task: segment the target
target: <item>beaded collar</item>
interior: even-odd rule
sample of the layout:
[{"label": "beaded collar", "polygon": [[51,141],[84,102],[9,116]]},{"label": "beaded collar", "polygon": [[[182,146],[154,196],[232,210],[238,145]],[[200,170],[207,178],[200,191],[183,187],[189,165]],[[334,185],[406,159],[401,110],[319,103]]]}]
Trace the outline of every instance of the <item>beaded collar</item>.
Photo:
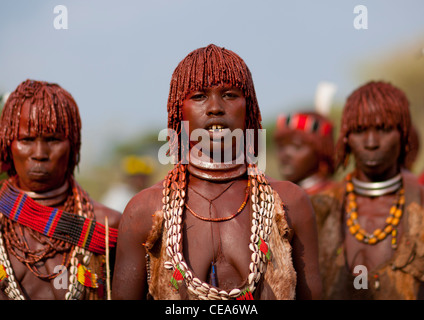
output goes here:
[{"label": "beaded collar", "polygon": [[[85,268],[89,264],[92,254],[91,252],[83,248],[75,246],[70,260],[69,277],[69,283],[68,291],[65,296],[65,300],[78,300],[84,291],[84,285],[78,281],[78,267],[81,265],[76,255],[82,255],[82,264]],[[19,289],[18,285],[17,285],[13,270],[4,245],[3,236],[2,232],[0,230],[0,266],[3,266],[5,272],[5,276],[8,280],[8,284],[4,291],[9,298],[13,300],[25,300],[24,296]],[[78,192],[74,191],[75,202],[77,209],[77,215],[87,217],[87,213],[83,212],[81,198]]]},{"label": "beaded collar", "polygon": [[[97,222],[93,213],[93,206],[86,193],[84,196],[86,199],[84,202],[87,208],[86,211],[92,213],[90,217],[84,217],[76,215],[54,207],[42,205],[14,187],[9,181],[4,181],[0,189],[0,212],[7,218],[48,237],[67,242],[87,249],[92,252],[103,254],[105,253],[105,226]],[[75,195],[84,193],[74,181],[72,191],[74,196],[71,200],[75,199]],[[111,228],[111,234],[112,238],[111,243],[116,243],[117,233],[117,229]]]},{"label": "beaded collar", "polygon": [[271,254],[268,245],[269,236],[271,232],[274,213],[274,198],[273,191],[263,174],[255,167],[251,166],[248,170],[255,175],[249,175],[251,187],[252,218],[250,242],[249,247],[252,253],[247,283],[241,287],[226,291],[202,281],[196,277],[185,261],[182,250],[182,224],[187,184],[187,170],[185,165],[177,164],[169,173],[163,184],[163,201],[164,223],[166,231],[166,252],[169,258],[164,264],[165,269],[174,270],[171,283],[178,291],[179,286],[183,281],[189,293],[197,299],[209,300],[248,299],[253,299],[253,293],[265,270]]}]

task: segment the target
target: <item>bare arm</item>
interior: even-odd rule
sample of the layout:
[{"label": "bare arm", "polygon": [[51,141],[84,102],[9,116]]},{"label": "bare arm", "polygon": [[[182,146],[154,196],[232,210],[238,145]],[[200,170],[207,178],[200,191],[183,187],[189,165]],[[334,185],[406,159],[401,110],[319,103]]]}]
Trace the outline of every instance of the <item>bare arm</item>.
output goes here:
[{"label": "bare arm", "polygon": [[301,188],[289,182],[276,182],[273,186],[278,193],[285,204],[289,226],[295,231],[291,242],[292,246],[292,253],[293,263],[297,274],[296,299],[321,299],[322,284],[319,270],[318,253],[318,240],[316,223],[314,211],[308,196]]},{"label": "bare arm", "polygon": [[116,260],[113,281],[112,299],[121,300],[126,300],[145,299],[147,292],[147,283],[145,251],[144,244],[151,228],[152,222],[152,215],[160,206],[160,200],[161,190],[154,186],[154,187],[144,190],[135,196],[128,204],[122,216],[119,228]]}]

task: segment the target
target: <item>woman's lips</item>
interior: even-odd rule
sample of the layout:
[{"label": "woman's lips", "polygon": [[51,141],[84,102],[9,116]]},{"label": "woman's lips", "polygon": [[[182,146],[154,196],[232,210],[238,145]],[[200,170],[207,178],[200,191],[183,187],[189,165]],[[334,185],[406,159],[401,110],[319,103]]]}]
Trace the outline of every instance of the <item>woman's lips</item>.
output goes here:
[{"label": "woman's lips", "polygon": [[42,170],[38,170],[36,171],[32,171],[28,172],[28,175],[36,178],[43,178],[49,175],[49,173],[48,172],[43,170],[41,171]]},{"label": "woman's lips", "polygon": [[370,166],[371,167],[376,166],[380,164],[380,161],[378,160],[371,159],[367,160],[364,160],[363,162],[366,166]]}]

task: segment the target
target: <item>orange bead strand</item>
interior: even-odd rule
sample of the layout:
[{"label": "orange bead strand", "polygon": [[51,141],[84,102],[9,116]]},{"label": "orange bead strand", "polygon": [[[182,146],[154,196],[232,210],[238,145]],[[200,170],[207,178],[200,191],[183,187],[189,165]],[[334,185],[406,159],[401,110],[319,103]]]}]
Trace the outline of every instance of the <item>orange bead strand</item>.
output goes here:
[{"label": "orange bead strand", "polygon": [[403,208],[405,201],[404,189],[402,187],[398,192],[396,201],[392,206],[389,213],[389,216],[386,220],[386,224],[382,229],[378,228],[371,233],[369,233],[362,229],[358,221],[357,205],[354,190],[354,186],[351,180],[351,175],[348,175],[347,179],[346,188],[347,199],[345,208],[347,215],[346,224],[351,235],[352,235],[359,241],[366,244],[374,245],[386,239],[388,235],[392,235],[391,245],[394,250],[397,246],[397,227],[403,214]]}]

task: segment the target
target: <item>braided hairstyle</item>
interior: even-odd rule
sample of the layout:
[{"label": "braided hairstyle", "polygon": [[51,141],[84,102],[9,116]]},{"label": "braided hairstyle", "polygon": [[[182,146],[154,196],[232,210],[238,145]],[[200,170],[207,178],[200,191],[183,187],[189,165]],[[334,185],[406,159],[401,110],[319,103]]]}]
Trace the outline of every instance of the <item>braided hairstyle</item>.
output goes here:
[{"label": "braided hairstyle", "polygon": [[[30,116],[28,120],[28,131],[35,127],[38,134],[49,133],[62,133],[70,142],[70,158],[68,164],[67,178],[71,179],[72,184],[76,184],[72,177],[75,166],[79,163],[81,140],[81,121],[77,105],[71,94],[56,84],[41,81],[25,80],[10,95],[3,109],[0,120],[0,140],[1,162],[6,165],[8,175],[13,178],[16,174],[11,151],[11,144],[19,135],[22,108],[26,104],[30,105]],[[63,255],[63,264],[68,268],[72,254],[72,245],[62,240],[48,238],[27,227],[23,227],[16,222],[4,217],[1,221],[6,246],[11,254],[28,267],[31,272],[37,277],[44,280],[52,280],[61,273],[55,273],[43,274],[39,268],[39,264],[59,253]],[[92,217],[94,216],[91,202],[87,194],[78,186],[73,187],[64,204],[64,211],[76,213],[78,209],[77,198],[81,200],[82,215]],[[25,228],[30,236],[42,245],[42,248],[31,249],[24,234]],[[76,198],[76,192],[82,195]]]},{"label": "braided hairstyle", "polygon": [[379,82],[372,81],[355,90],[348,98],[345,105],[342,116],[340,134],[336,146],[336,167],[342,166],[346,167],[347,160],[350,150],[347,141],[349,134],[359,128],[366,128],[372,126],[377,126],[385,128],[393,127],[399,131],[401,140],[401,153],[398,161],[399,165],[404,166],[407,153],[411,150],[410,132],[411,122],[408,99],[403,91],[389,83],[378,81]]},{"label": "braided hairstyle", "polygon": [[69,141],[71,146],[68,173],[68,177],[73,174],[74,168],[79,162],[80,157],[81,135],[81,121],[77,105],[71,94],[56,84],[41,81],[27,80],[19,85],[10,95],[3,109],[0,120],[0,147],[1,155],[0,160],[7,169],[8,176],[13,176],[17,174],[14,166],[10,148],[12,141],[18,138],[21,111],[24,103],[30,103],[31,110],[35,109],[37,112],[30,112],[30,116],[28,128],[35,127],[39,134],[46,133],[62,133]]},{"label": "braided hairstyle", "polygon": [[[224,48],[211,44],[206,47],[197,49],[188,54],[178,65],[174,71],[171,79],[169,96],[167,105],[168,117],[168,129],[172,129],[177,133],[178,139],[171,139],[169,143],[171,155],[177,155],[180,161],[183,154],[188,154],[188,150],[181,150],[185,146],[180,146],[182,111],[183,102],[190,92],[199,90],[216,85],[227,84],[236,87],[242,91],[246,100],[246,129],[255,129],[255,133],[262,128],[261,123],[261,116],[257,100],[251,73],[244,61],[235,53]],[[254,153],[257,154],[256,148]]]}]

